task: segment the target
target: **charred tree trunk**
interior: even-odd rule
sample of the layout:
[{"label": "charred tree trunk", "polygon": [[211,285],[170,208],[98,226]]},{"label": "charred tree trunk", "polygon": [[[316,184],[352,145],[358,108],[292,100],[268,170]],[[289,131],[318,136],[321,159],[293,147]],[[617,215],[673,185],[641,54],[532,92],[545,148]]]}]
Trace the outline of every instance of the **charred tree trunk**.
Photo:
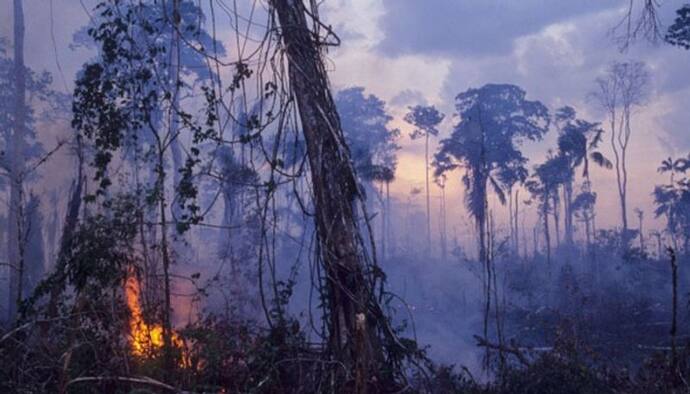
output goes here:
[{"label": "charred tree trunk", "polygon": [[383,347],[376,330],[383,324],[380,310],[377,306],[365,270],[364,252],[356,222],[355,203],[359,193],[356,179],[340,125],[340,121],[329,89],[328,80],[315,37],[308,25],[306,17],[308,11],[301,0],[271,0],[270,4],[276,11],[287,56],[290,82],[299,110],[310,166],[318,238],[320,245],[320,255],[327,277],[329,333],[329,351],[352,371],[355,378],[355,392],[366,393],[374,380],[383,383],[381,369],[384,358]]}]

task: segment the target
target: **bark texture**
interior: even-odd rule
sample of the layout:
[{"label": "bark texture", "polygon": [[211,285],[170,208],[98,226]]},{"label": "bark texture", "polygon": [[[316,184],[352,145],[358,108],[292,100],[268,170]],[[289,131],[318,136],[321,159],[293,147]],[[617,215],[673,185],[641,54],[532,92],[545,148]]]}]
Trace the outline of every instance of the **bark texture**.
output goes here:
[{"label": "bark texture", "polygon": [[320,255],[327,277],[329,315],[329,350],[354,373],[355,392],[371,391],[376,382],[381,382],[380,367],[384,357],[381,341],[377,334],[377,328],[382,316],[375,302],[367,275],[363,248],[357,224],[356,201],[359,192],[348,149],[344,141],[339,119],[330,91],[318,44],[307,22],[308,11],[301,0],[272,0],[271,4],[276,11],[289,64],[289,78],[299,110],[310,166],[315,208],[315,217],[320,247]]}]

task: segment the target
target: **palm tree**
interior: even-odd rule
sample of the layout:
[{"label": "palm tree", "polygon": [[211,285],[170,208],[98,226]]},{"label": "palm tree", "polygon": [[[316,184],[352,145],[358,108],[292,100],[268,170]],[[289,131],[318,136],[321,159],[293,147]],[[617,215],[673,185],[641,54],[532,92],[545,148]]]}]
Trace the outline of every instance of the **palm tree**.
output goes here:
[{"label": "palm tree", "polygon": [[582,177],[591,184],[590,176],[590,160],[602,168],[612,169],[612,163],[597,149],[599,144],[602,140],[603,130],[598,123],[593,123],[577,118],[576,112],[572,107],[566,106],[557,110],[555,117],[555,122],[560,132],[558,140],[558,154],[564,158],[564,163],[566,173],[563,179],[563,184],[565,223],[565,240],[568,247],[573,245],[573,185],[575,178],[575,171],[578,167],[582,167]]},{"label": "palm tree", "polygon": [[564,182],[564,178],[568,174],[564,172],[565,162],[563,156],[557,156],[552,155],[542,164],[536,166],[534,172],[530,178],[525,184],[526,188],[532,195],[533,200],[537,201],[540,219],[542,219],[545,244],[545,251],[548,265],[550,270],[551,260],[551,239],[549,225],[549,214],[555,210],[554,202],[557,199],[559,187]]}]

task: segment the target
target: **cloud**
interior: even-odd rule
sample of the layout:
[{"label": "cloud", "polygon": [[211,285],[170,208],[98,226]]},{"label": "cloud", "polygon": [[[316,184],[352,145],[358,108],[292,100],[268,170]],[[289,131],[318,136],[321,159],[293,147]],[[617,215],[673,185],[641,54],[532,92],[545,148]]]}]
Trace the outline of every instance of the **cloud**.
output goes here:
[{"label": "cloud", "polygon": [[546,26],[571,18],[612,8],[616,3],[598,0],[585,0],[560,2],[554,7],[552,2],[541,0],[502,1],[492,0],[477,0],[469,1],[447,0],[383,0],[385,13],[381,19],[381,26],[384,36],[377,49],[389,57],[412,53],[421,54],[455,56],[459,55],[482,56],[504,54],[512,51],[514,39],[540,31]]}]

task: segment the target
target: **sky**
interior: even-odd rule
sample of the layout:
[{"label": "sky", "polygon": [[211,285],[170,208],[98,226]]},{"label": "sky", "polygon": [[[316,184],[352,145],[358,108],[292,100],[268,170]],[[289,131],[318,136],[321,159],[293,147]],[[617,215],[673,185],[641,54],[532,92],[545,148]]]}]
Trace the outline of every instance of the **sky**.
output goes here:
[{"label": "sky", "polygon": [[[458,93],[490,83],[509,83],[518,85],[526,91],[528,99],[541,101],[552,111],[564,105],[572,105],[584,119],[605,122],[605,116],[589,96],[595,87],[594,80],[605,73],[613,61],[645,61],[651,76],[648,104],[635,113],[633,120],[633,135],[629,150],[630,173],[628,221],[636,223],[632,210],[637,207],[645,211],[645,221],[650,228],[662,224],[653,220],[651,191],[666,177],[655,172],[664,157],[686,155],[690,150],[690,112],[687,104],[690,100],[690,52],[662,43],[637,42],[623,54],[610,31],[623,19],[629,1],[596,0],[570,1],[524,0],[519,1],[441,0],[337,0],[326,4],[328,20],[343,37],[343,45],[330,54],[334,68],[331,79],[336,88],[359,85],[386,101],[396,117],[396,126],[403,129],[401,161],[394,190],[399,195],[407,194],[412,187],[422,187],[424,180],[423,145],[408,138],[410,127],[400,120],[409,106],[421,103],[434,104],[447,114],[440,137],[445,138],[457,122],[454,112],[454,98]],[[598,226],[621,226],[614,172],[595,169],[593,175],[594,187],[598,194]],[[462,192],[458,175],[449,180],[449,209],[456,225],[461,226],[467,221],[461,200]],[[533,165],[541,161],[549,148],[555,148],[556,133],[552,131],[543,142],[523,146]],[[665,26],[671,24],[682,1],[660,1],[660,19]],[[609,143],[601,147],[612,158]],[[501,215],[501,207],[495,206],[497,216]],[[440,192],[432,186],[432,195]]]},{"label": "sky", "polygon": [[[402,129],[400,160],[396,181],[391,191],[400,201],[406,201],[411,188],[424,186],[423,143],[409,139],[410,126],[401,121],[409,105],[434,104],[448,116],[442,125],[440,138],[446,138],[458,120],[454,113],[454,98],[458,93],[490,83],[512,83],[524,88],[529,99],[541,101],[552,110],[564,105],[572,105],[585,120],[605,121],[603,113],[588,96],[595,88],[594,82],[613,61],[637,60],[646,62],[652,78],[647,105],[634,114],[633,135],[630,147],[629,221],[634,222],[632,208],[641,208],[650,227],[659,226],[661,222],[653,221],[651,191],[666,178],[655,171],[664,157],[686,155],[690,150],[690,112],[687,105],[690,101],[690,52],[662,43],[637,42],[625,53],[620,52],[609,31],[622,20],[628,0],[584,0],[578,1],[532,0],[331,0],[323,2],[321,14],[326,24],[333,26],[343,43],[328,53],[328,66],[333,87],[339,89],[358,85],[383,99],[394,118],[390,126]],[[27,23],[26,54],[28,66],[53,72],[56,90],[71,91],[76,70],[91,56],[87,49],[71,49],[72,35],[87,22],[95,0],[24,0]],[[614,171],[595,170],[593,174],[594,189],[599,193],[597,226],[604,227],[620,225]],[[449,178],[448,194],[449,225],[466,237],[470,237],[458,173]],[[555,148],[556,133],[552,131],[543,142],[524,145],[532,166],[542,160],[549,148]],[[0,1],[0,36],[11,37],[12,1]],[[670,25],[683,0],[660,0],[660,19],[665,26]],[[66,131],[57,126],[45,132],[50,136]],[[250,0],[238,1],[240,8],[250,9]],[[440,191],[432,186],[434,209]],[[503,210],[493,201],[500,224]],[[529,221],[535,219],[529,209],[524,208]],[[610,155],[610,148],[606,143],[602,149]],[[423,207],[423,198],[418,198],[419,209]]]}]

